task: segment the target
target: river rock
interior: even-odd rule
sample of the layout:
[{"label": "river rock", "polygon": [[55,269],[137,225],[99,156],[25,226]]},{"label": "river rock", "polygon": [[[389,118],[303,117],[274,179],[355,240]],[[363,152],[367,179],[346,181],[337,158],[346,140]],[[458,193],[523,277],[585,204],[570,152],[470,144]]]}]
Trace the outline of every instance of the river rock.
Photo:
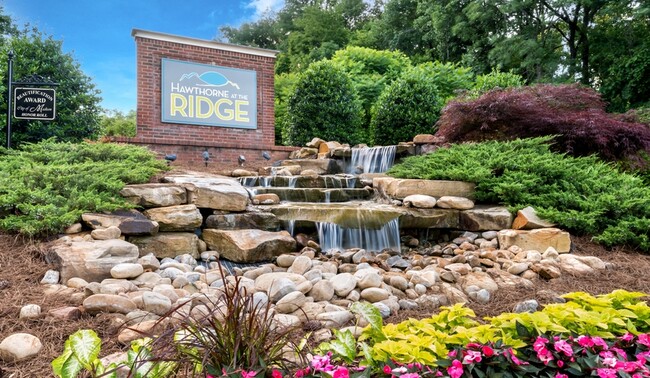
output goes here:
[{"label": "river rock", "polygon": [[179,184],[186,188],[188,195],[188,202],[193,204],[200,208],[207,208],[216,210],[233,211],[244,211],[249,201],[249,195],[245,188],[236,180],[231,178],[220,176],[204,174],[201,176],[188,174],[184,175],[167,176],[163,180],[167,182]]},{"label": "river rock", "polygon": [[283,254],[293,252],[296,247],[296,242],[287,231],[273,232],[252,229],[248,230],[225,230],[203,229],[203,239],[207,244],[209,248],[219,251],[222,257],[235,262],[249,263],[270,260],[274,257]]},{"label": "river rock", "polygon": [[354,275],[357,280],[357,287],[362,290],[368,288],[373,288],[381,287],[383,283],[382,277],[375,271],[371,269],[363,269],[357,271]]},{"label": "river rock", "polygon": [[134,278],[138,276],[144,272],[143,266],[137,263],[124,263],[113,266],[110,271],[111,277],[119,279],[129,279]]},{"label": "river rock", "polygon": [[413,194],[415,195],[410,195],[404,198],[403,201],[404,206],[409,207],[421,208],[430,209],[436,207],[436,199],[431,196],[419,194]]},{"label": "river rock", "polygon": [[333,298],[334,294],[334,287],[331,281],[327,280],[320,280],[314,284],[310,292],[309,291],[309,296],[313,298],[315,302],[325,301],[329,301]]},{"label": "river rock", "polygon": [[449,195],[454,196],[470,198],[474,198],[475,184],[458,181],[436,180],[408,179],[397,179],[389,177],[378,177],[373,179],[373,187],[392,198],[399,199],[404,199],[410,195],[418,194],[431,196],[436,198]]},{"label": "river rock", "polygon": [[464,197],[448,196],[442,196],[437,200],[436,206],[447,209],[451,209],[466,210],[474,208],[474,202],[469,199]]},{"label": "river rock", "polygon": [[48,270],[45,274],[43,278],[40,282],[42,284],[58,284],[60,279],[60,275],[59,271],[55,270]]},{"label": "river rock", "polygon": [[312,259],[306,256],[299,256],[295,258],[292,264],[288,269],[287,272],[292,273],[303,275],[312,268]]},{"label": "river rock", "polygon": [[118,295],[104,294],[94,294],[85,299],[82,305],[89,314],[96,314],[104,312],[111,313],[117,313],[126,314],[137,309],[137,307],[134,302],[127,298]]},{"label": "river rock", "polygon": [[121,234],[121,230],[116,226],[111,226],[104,229],[96,229],[91,231],[91,235],[93,239],[98,240],[105,240],[116,239],[120,238]]},{"label": "river rock", "polygon": [[374,287],[370,287],[365,289],[361,291],[361,298],[371,303],[379,302],[385,300],[389,298],[390,294],[389,292],[381,288]]},{"label": "river rock", "polygon": [[150,253],[140,257],[137,262],[137,263],[141,265],[145,271],[154,271],[160,268],[160,262],[158,259],[153,253]]},{"label": "river rock", "polygon": [[341,311],[335,311],[325,312],[321,313],[316,316],[316,320],[322,321],[326,327],[333,328],[338,328],[345,325],[353,319],[354,319],[354,315],[349,311],[343,310]]},{"label": "river rock", "polygon": [[485,289],[491,293],[495,293],[499,288],[497,284],[493,278],[488,274],[484,272],[472,272],[464,277],[463,284],[463,288],[467,291],[468,287],[473,285],[481,289]]},{"label": "river rock", "polygon": [[292,273],[282,272],[274,272],[261,275],[254,280],[254,286],[255,290],[260,291],[268,292],[272,286],[277,286],[276,281],[283,279],[287,279],[291,281],[296,285],[299,285],[307,281],[306,278],[301,275]]},{"label": "river rock", "polygon": [[568,253],[571,248],[571,241],[569,233],[556,228],[541,228],[532,230],[517,230],[505,229],[498,232],[499,245],[501,249],[507,249],[514,245],[526,250],[546,251],[549,247],[553,247],[558,253]]},{"label": "river rock", "polygon": [[333,286],[335,294],[340,297],[346,297],[357,285],[357,280],[352,274],[348,273],[341,273],[331,278],[330,281]]},{"label": "river rock", "polygon": [[594,272],[594,269],[590,266],[586,264],[581,261],[575,256],[571,254],[562,254],[559,256],[560,260],[560,269],[570,274],[577,275],[584,275],[589,274]]},{"label": "river rock", "polygon": [[258,194],[253,197],[253,203],[256,204],[267,205],[271,205],[280,203],[280,198],[277,194],[273,193],[261,193],[263,194]]},{"label": "river rock", "polygon": [[4,338],[0,344],[0,360],[1,360],[7,363],[11,363],[29,358],[38,355],[42,348],[42,343],[37,337],[27,333],[15,333]]},{"label": "river rock", "polygon": [[143,292],[142,295],[143,307],[142,309],[160,316],[165,315],[170,310],[172,305],[172,301],[166,296],[160,293],[154,292]]},{"label": "river rock", "polygon": [[272,285],[269,287],[268,292],[269,297],[272,302],[277,302],[285,296],[293,292],[297,291],[297,287],[294,282],[287,278],[281,278],[274,281]]},{"label": "river rock", "polygon": [[182,205],[162,207],[149,209],[144,212],[145,216],[159,224],[159,231],[167,232],[186,231],[194,231],[195,229],[200,227],[203,222],[203,218],[197,207],[193,204]]},{"label": "river rock", "polygon": [[79,319],[81,316],[81,312],[78,307],[72,306],[66,306],[64,307],[60,307],[52,309],[47,312],[47,316],[57,320],[61,320],[65,321]]},{"label": "river rock", "polygon": [[300,309],[307,302],[307,298],[302,292],[298,291],[294,291],[285,295],[279,300],[277,302],[275,308],[276,311],[282,314],[289,314]]},{"label": "river rock", "polygon": [[280,222],[274,214],[262,212],[245,212],[247,213],[225,214],[217,214],[208,216],[206,220],[206,228],[211,229],[231,230],[240,229],[257,229],[269,231],[278,231],[281,227]]},{"label": "river rock", "polygon": [[117,239],[88,241],[74,241],[68,242],[63,238],[56,241],[52,247],[61,276],[61,282],[67,282],[70,278],[77,277],[82,278],[89,282],[93,281],[98,282],[106,278],[111,277],[110,270],[116,265],[122,263],[136,263],[138,256],[138,246],[125,241]]},{"label": "river rock", "polygon": [[124,197],[131,202],[139,206],[147,208],[152,207],[161,207],[181,205],[187,203],[187,194],[185,188],[180,185],[164,183],[153,183],[149,184],[127,185],[120,191],[120,195]]},{"label": "river rock", "polygon": [[22,307],[21,308],[19,316],[20,319],[35,319],[41,316],[41,308],[39,305],[35,304],[29,304]]},{"label": "river rock", "polygon": [[144,256],[150,253],[160,259],[167,257],[173,258],[186,253],[191,255],[195,258],[199,258],[198,236],[193,233],[177,232],[167,232],[152,236],[136,236],[128,239],[139,248],[140,256]]}]

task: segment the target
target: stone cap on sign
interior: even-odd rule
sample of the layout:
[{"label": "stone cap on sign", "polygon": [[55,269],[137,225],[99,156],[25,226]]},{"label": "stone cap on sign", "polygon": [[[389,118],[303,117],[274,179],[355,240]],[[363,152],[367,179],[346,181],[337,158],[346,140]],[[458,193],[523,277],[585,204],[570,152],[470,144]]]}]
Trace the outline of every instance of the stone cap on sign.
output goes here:
[{"label": "stone cap on sign", "polygon": [[194,46],[239,53],[272,58],[276,57],[279,51],[254,47],[238,45],[208,40],[192,38],[163,33],[144,30],[134,28],[131,33],[134,38],[136,37],[163,41]]}]

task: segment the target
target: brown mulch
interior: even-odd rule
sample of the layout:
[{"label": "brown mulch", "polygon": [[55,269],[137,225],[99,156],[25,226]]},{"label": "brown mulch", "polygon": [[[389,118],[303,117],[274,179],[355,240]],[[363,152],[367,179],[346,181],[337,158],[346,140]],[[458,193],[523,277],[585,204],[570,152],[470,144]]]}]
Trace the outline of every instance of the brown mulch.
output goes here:
[{"label": "brown mulch", "polygon": [[[103,340],[101,357],[119,350],[120,346],[114,341],[117,329],[109,316],[94,317],[84,314],[80,319],[71,321],[61,321],[53,320],[45,315],[49,310],[64,306],[79,306],[68,298],[54,295],[46,296],[40,281],[47,270],[53,268],[44,260],[43,247],[38,244],[12,236],[0,234],[0,340],[13,333],[24,332],[37,336],[43,344],[43,348],[37,358],[16,363],[0,363],[0,378],[39,377],[53,376],[50,362],[63,351],[63,344],[69,335],[80,329],[94,329]],[[566,274],[557,279],[549,281],[537,281],[534,289],[522,288],[498,291],[488,305],[468,304],[480,317],[495,315],[512,310],[515,304],[523,300],[536,298],[540,303],[548,303],[552,296],[547,293],[552,291],[558,295],[574,291],[583,291],[593,294],[602,294],[618,289],[650,293],[650,281],[646,278],[650,268],[650,256],[623,249],[608,250],[591,242],[586,238],[574,237],[575,253],[596,256],[613,265],[611,269],[583,277],[573,277]],[[44,314],[39,319],[27,321],[18,319],[20,308],[27,304],[39,304]],[[432,311],[419,310],[417,311],[403,311],[387,320],[391,322],[397,322],[409,318],[423,318],[431,315]]]}]

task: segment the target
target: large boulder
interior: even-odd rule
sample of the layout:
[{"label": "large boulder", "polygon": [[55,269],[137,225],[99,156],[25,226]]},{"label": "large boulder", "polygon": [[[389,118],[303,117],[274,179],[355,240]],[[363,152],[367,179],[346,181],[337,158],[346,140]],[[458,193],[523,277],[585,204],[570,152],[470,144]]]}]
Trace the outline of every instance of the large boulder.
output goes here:
[{"label": "large boulder", "polygon": [[390,177],[376,177],[373,181],[373,187],[391,198],[403,199],[411,195],[418,194],[426,195],[438,198],[445,196],[452,196],[463,197],[473,199],[475,194],[475,184],[461,181],[435,180],[411,179],[397,179]]},{"label": "large boulder", "polygon": [[158,223],[160,231],[194,231],[195,229],[200,227],[203,222],[203,218],[198,208],[193,204],[183,205],[154,208],[145,211],[144,215],[150,219]]},{"label": "large boulder", "polygon": [[141,236],[129,238],[129,241],[138,246],[140,252],[140,256],[144,256],[150,253],[160,259],[167,257],[173,258],[183,254],[189,254],[195,258],[199,258],[199,239],[197,235],[193,233],[181,232],[169,232],[151,236]]},{"label": "large boulder", "polygon": [[14,333],[3,339],[0,343],[0,361],[11,363],[33,357],[37,356],[43,346],[41,342],[37,337],[27,333]]},{"label": "large boulder", "polygon": [[136,210],[130,210],[126,211],[117,211],[110,213],[86,213],[82,214],[82,219],[85,224],[92,229],[105,229],[114,226],[119,228],[122,235],[154,235],[159,231],[159,226],[156,222],[152,221]]},{"label": "large boulder", "polygon": [[464,210],[460,212],[459,221],[459,228],[463,230],[472,231],[478,231],[499,230],[509,228],[512,223],[512,215],[507,208],[504,207],[494,206],[479,205],[469,210]]},{"label": "large boulder", "polygon": [[188,202],[194,204],[199,208],[208,208],[217,210],[232,211],[244,211],[249,201],[249,194],[243,186],[235,179],[223,176],[210,175],[202,174],[199,176],[191,174],[183,175],[169,176],[162,179],[166,182],[179,184],[185,187],[188,193]]},{"label": "large boulder", "polygon": [[244,229],[259,229],[269,231],[276,231],[280,230],[280,222],[274,214],[262,212],[246,212],[248,213],[217,214],[208,216],[206,220],[206,228],[227,230]]},{"label": "large boulder", "polygon": [[528,230],[542,228],[550,228],[556,225],[546,220],[541,219],[537,214],[533,207],[529,206],[518,211],[516,217],[513,222],[512,227],[514,229],[523,229]]},{"label": "large boulder", "polygon": [[455,228],[453,229],[459,228],[459,211],[451,209],[441,209],[435,208],[431,209],[403,208],[403,211],[399,218],[399,224],[401,229],[422,228],[437,228],[442,229]]},{"label": "large boulder", "polygon": [[187,203],[187,196],[186,189],[180,185],[165,183],[153,183],[149,184],[127,185],[120,192],[121,195],[131,202],[139,206],[146,207],[162,207],[180,205]]},{"label": "large boulder", "polygon": [[223,258],[236,262],[244,263],[265,261],[285,253],[293,252],[296,248],[296,242],[287,231],[271,232],[253,229],[243,230],[227,230],[205,229],[203,232],[203,239],[211,250],[218,251]]},{"label": "large boulder", "polygon": [[569,233],[556,228],[543,228],[532,230],[515,230],[507,229],[499,231],[497,236],[499,243],[500,249],[507,249],[511,246],[515,245],[525,250],[535,250],[541,252],[546,251],[549,247],[553,247],[558,253],[568,253],[571,248],[571,241]]},{"label": "large boulder", "polygon": [[139,256],[138,247],[131,243],[118,239],[86,241],[71,241],[65,237],[55,242],[52,246],[52,251],[61,274],[61,282],[66,282],[71,278],[76,277],[81,278],[89,282],[101,282],[103,279],[111,277],[111,269],[118,264],[127,263],[136,263]]}]

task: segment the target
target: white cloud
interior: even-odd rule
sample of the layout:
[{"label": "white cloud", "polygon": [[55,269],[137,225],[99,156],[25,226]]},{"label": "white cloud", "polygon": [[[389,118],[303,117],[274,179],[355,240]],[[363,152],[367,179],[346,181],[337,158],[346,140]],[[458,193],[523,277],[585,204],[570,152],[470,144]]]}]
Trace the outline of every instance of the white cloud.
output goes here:
[{"label": "white cloud", "polygon": [[250,0],[247,6],[248,8],[252,8],[255,10],[255,14],[253,15],[253,19],[256,20],[260,18],[264,12],[271,10],[272,11],[277,11],[281,9],[284,4],[284,0]]}]

